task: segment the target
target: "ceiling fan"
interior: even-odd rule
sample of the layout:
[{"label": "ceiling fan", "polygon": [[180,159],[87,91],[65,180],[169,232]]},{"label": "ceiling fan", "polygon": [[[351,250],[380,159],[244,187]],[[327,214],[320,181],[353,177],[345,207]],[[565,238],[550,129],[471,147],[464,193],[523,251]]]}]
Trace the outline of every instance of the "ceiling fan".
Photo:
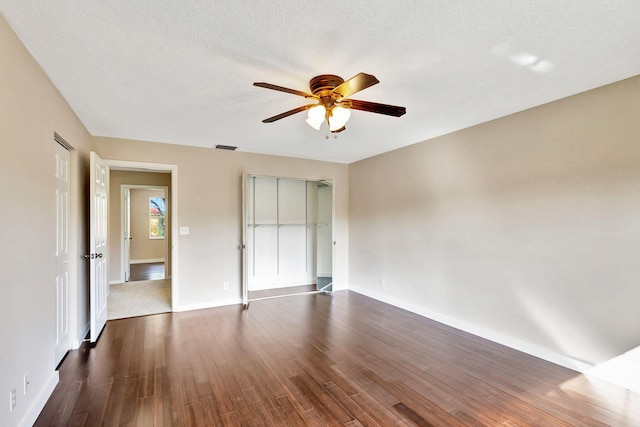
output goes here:
[{"label": "ceiling fan", "polygon": [[327,122],[332,133],[337,133],[345,130],[345,125],[349,118],[352,109],[399,117],[406,113],[406,107],[349,99],[350,96],[380,82],[375,76],[364,73],[360,73],[345,81],[339,76],[328,74],[319,75],[311,79],[309,83],[311,94],[297,90],[262,82],[253,82],[254,86],[285,92],[316,100],[317,103],[302,106],[263,120],[262,123],[271,123],[300,112],[308,110],[308,117],[306,122],[318,131],[323,122]]}]

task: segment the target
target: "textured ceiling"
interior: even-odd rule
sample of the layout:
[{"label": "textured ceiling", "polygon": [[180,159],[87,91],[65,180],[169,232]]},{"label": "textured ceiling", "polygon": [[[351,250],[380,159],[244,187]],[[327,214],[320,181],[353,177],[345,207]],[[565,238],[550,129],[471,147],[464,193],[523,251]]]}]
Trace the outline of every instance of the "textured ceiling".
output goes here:
[{"label": "textured ceiling", "polygon": [[[410,1],[396,2],[372,0],[305,2],[294,0],[278,0],[247,2],[148,0],[0,0],[0,11],[88,129],[94,135],[211,147],[217,144],[237,145],[237,150],[348,163],[428,139],[639,74],[640,66],[640,0],[562,0]],[[335,139],[306,125],[304,112],[267,125],[260,120],[308,103],[301,97],[251,86],[253,82],[262,81],[308,92],[309,78],[324,73],[337,74],[346,79],[360,72],[374,74],[381,83],[352,96],[357,99],[406,106],[407,115],[397,118],[354,110],[345,132]]]}]

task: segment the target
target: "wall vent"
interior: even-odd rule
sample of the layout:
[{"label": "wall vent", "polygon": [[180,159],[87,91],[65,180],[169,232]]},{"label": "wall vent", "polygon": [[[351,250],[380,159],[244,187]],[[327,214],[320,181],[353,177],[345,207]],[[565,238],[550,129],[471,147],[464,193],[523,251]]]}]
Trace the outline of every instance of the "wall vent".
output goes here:
[{"label": "wall vent", "polygon": [[237,147],[236,146],[222,145],[219,144],[214,147],[217,149],[228,150],[233,151],[237,149]]}]

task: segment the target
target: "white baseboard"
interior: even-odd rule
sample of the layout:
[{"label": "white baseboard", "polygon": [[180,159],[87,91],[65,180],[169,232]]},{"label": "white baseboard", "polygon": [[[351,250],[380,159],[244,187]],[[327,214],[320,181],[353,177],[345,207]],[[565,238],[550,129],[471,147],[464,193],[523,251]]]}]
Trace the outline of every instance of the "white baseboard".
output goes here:
[{"label": "white baseboard", "polygon": [[72,341],[71,345],[72,345],[71,349],[74,350],[78,349],[84,340],[87,335],[89,334],[90,328],[90,323],[86,323],[81,333],[78,338]]},{"label": "white baseboard", "polygon": [[202,309],[212,308],[225,306],[242,304],[242,298],[238,298],[236,299],[231,299],[219,301],[215,301],[200,303],[180,305],[173,308],[173,312],[181,312]]},{"label": "white baseboard", "polygon": [[33,426],[35,422],[54,390],[59,381],[59,371],[54,371],[36,397],[33,403],[29,408],[19,425],[20,426],[28,427]]},{"label": "white baseboard", "polygon": [[392,298],[367,289],[350,286],[348,289],[355,292],[408,311],[474,335],[497,343],[531,355],[555,364],[583,373],[594,367],[592,364],[569,357],[514,338],[495,331],[473,325],[432,311],[425,308]]},{"label": "white baseboard", "polygon": [[130,260],[130,264],[135,264],[152,263],[156,263],[165,262],[165,259],[163,258],[156,258],[152,259],[144,259]]}]

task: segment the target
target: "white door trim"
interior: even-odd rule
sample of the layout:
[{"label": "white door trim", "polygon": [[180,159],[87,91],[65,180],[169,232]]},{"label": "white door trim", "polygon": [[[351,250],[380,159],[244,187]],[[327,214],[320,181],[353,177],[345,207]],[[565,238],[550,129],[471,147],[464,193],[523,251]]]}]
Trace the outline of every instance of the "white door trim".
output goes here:
[{"label": "white door trim", "polygon": [[171,302],[172,310],[178,307],[179,287],[179,271],[178,244],[179,240],[178,225],[178,166],[174,164],[165,164],[104,159],[106,163],[112,170],[123,170],[145,172],[169,172],[171,176],[170,206],[169,207],[171,215],[170,222],[171,234],[172,238],[171,253],[171,260],[170,271],[165,268],[165,273],[166,277],[171,277]]}]

